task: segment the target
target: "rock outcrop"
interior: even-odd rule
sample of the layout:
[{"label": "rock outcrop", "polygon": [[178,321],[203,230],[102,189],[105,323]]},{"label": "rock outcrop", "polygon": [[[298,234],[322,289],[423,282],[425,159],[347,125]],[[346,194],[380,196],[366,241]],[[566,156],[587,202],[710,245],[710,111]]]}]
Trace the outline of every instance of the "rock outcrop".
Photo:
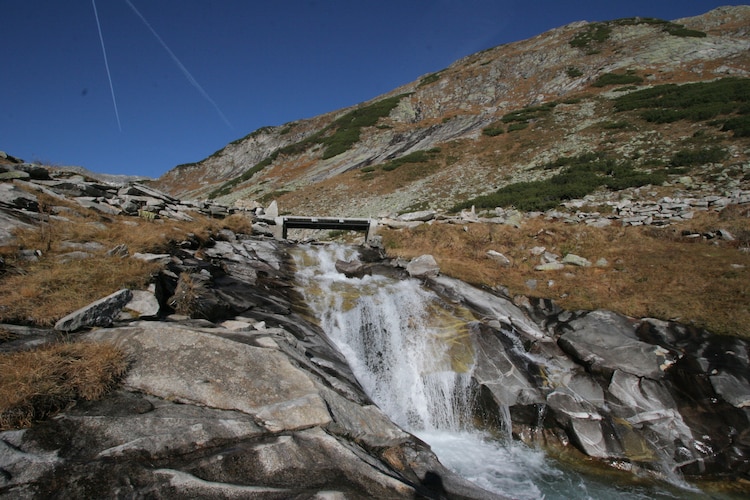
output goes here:
[{"label": "rock outcrop", "polygon": [[[40,422],[28,429],[0,433],[0,496],[17,498],[82,497],[301,498],[441,498],[493,498],[443,467],[426,444],[394,425],[363,392],[340,353],[327,341],[325,334],[294,311],[304,309],[293,291],[283,243],[236,237],[230,242],[220,242],[206,253],[206,261],[184,248],[161,274],[155,295],[162,298],[160,318],[149,322],[121,315],[111,327],[89,330],[77,335],[82,340],[111,343],[126,352],[132,361],[121,389],[97,402],[81,403],[48,421]],[[207,276],[202,285],[205,296],[215,307],[192,310],[192,317],[172,314],[171,302],[181,277],[201,274]],[[121,292],[120,309],[128,302]]]},{"label": "rock outcrop", "polygon": [[633,319],[608,311],[562,311],[544,299],[524,299],[516,303],[497,294],[473,288],[442,275],[426,283],[449,300],[460,301],[484,319],[473,327],[477,351],[474,375],[478,388],[481,414],[492,423],[508,408],[513,434],[526,442],[554,447],[572,445],[585,454],[633,470],[644,469],[667,475],[749,477],[748,465],[750,417],[750,345],[741,339],[718,336],[679,324],[646,318]]}]

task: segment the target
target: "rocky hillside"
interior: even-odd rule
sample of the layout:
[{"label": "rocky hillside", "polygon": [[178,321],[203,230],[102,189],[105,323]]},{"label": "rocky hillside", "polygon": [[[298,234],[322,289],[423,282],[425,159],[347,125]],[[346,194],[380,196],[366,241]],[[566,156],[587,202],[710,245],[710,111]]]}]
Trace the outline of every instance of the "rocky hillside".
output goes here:
[{"label": "rocky hillside", "polygon": [[[244,204],[277,200],[284,213],[378,217],[422,209],[452,210],[520,182],[543,182],[583,164],[592,156],[626,170],[620,175],[598,171],[599,178],[619,177],[614,181],[590,183],[583,192],[563,193],[561,199],[579,198],[592,191],[613,192],[649,184],[665,185],[669,195],[687,190],[704,195],[748,188],[748,162],[747,86],[750,73],[750,6],[718,8],[701,16],[670,21],[636,18],[593,23],[576,22],[519,42],[502,45],[464,58],[448,67],[358,106],[278,126],[261,128],[196,163],[177,166],[157,181],[157,187],[183,198],[215,198],[218,202]],[[513,198],[500,204],[516,205]]]}]

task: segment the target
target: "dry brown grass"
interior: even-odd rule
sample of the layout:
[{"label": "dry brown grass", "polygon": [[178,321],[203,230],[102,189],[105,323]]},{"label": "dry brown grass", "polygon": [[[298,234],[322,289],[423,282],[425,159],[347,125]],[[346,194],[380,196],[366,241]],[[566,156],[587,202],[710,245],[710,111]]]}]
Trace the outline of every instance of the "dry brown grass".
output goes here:
[{"label": "dry brown grass", "polygon": [[41,326],[50,326],[67,314],[122,288],[142,289],[147,286],[153,274],[158,271],[158,266],[138,259],[125,259],[101,255],[82,260],[75,260],[62,264],[50,259],[27,265],[24,274],[17,274],[0,279],[0,322],[28,324],[35,324]]},{"label": "dry brown grass", "polygon": [[[126,245],[131,255],[137,252],[166,253],[175,243],[189,238],[204,242],[221,229],[226,228],[238,232],[250,232],[250,221],[242,215],[234,215],[221,220],[198,216],[194,222],[162,220],[150,220],[134,217],[105,217],[82,210],[81,214],[66,215],[67,220],[52,220],[36,229],[16,232],[17,245],[0,249],[7,266],[14,270],[0,277],[0,322],[31,324],[48,327],[71,312],[122,288],[143,289],[159,269],[158,265],[145,262],[139,259],[107,256],[107,251],[118,245]],[[86,259],[61,262],[59,256],[72,250],[64,247],[63,242],[99,242],[103,248]],[[19,249],[41,249],[43,254],[37,263],[20,259]]]},{"label": "dry brown grass", "polygon": [[52,344],[30,351],[0,354],[0,430],[25,427],[66,407],[78,399],[93,400],[101,398],[119,379],[127,370],[127,360],[123,353],[110,345],[84,342]]},{"label": "dry brown grass", "polygon": [[[692,221],[664,229],[629,227],[594,228],[540,220],[527,221],[520,229],[505,226],[478,224],[421,226],[413,231],[381,230],[389,255],[407,258],[429,253],[436,257],[443,273],[478,285],[507,287],[510,294],[552,298],[564,309],[609,309],[634,317],[652,317],[675,320],[705,328],[712,332],[750,338],[750,254],[741,252],[738,247],[749,245],[750,221],[745,215],[728,213],[721,215],[714,213],[701,213]],[[594,262],[603,257],[609,263],[603,267],[566,267],[563,271],[545,272],[533,270],[540,260],[529,251],[537,245],[561,256],[571,252]],[[721,228],[731,231],[738,238],[734,242],[686,239],[680,235],[683,230],[707,232]],[[509,268],[501,267],[485,255],[490,249],[503,253],[513,262]],[[529,280],[537,280],[535,290],[527,285]]]}]

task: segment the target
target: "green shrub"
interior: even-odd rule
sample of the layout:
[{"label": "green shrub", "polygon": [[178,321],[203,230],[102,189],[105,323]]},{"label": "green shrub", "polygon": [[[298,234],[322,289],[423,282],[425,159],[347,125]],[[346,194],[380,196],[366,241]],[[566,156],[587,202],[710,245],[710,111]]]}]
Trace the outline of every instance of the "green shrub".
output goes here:
[{"label": "green shrub", "polygon": [[607,73],[600,75],[592,85],[595,87],[603,87],[611,85],[616,85],[639,84],[643,82],[643,78],[631,71],[626,72],[628,73]]},{"label": "green shrub", "polygon": [[418,88],[428,85],[435,82],[439,80],[442,72],[437,72],[430,74],[421,79],[419,85],[418,83]]},{"label": "green shrub", "polygon": [[384,171],[392,171],[405,164],[410,163],[425,163],[432,159],[435,154],[439,153],[440,149],[438,148],[434,148],[428,151],[424,150],[415,151],[404,156],[390,161],[382,165],[381,168]]},{"label": "green shrub", "polygon": [[672,157],[670,164],[673,166],[694,166],[703,165],[709,163],[715,163],[723,161],[727,156],[727,151],[720,147],[712,147],[699,150],[682,150],[675,153]]},{"label": "green shrub", "polygon": [[368,126],[374,126],[381,117],[388,116],[391,112],[407,94],[402,94],[381,100],[364,107],[356,109],[335,120],[333,124],[326,129],[334,129],[333,134],[325,137],[316,136],[315,140],[326,147],[321,158],[328,159],[338,155],[346,151],[354,144],[359,141],[361,129]]},{"label": "green shrub", "polygon": [[571,78],[575,78],[579,77],[583,75],[583,72],[579,69],[575,67],[571,66],[566,69],[566,74]]},{"label": "green shrub", "polygon": [[551,102],[535,106],[530,106],[508,113],[502,117],[501,121],[504,123],[521,122],[527,122],[533,119],[537,119],[547,115],[551,112],[557,104],[557,102]]},{"label": "green shrub", "polygon": [[484,135],[492,137],[506,133],[503,125],[498,122],[496,122],[482,129],[483,136]]},{"label": "green shrub", "polygon": [[[332,158],[350,149],[352,145],[359,141],[361,128],[375,125],[380,118],[386,116],[397,106],[401,99],[410,94],[400,94],[356,109],[340,117],[329,126],[301,141],[279,149],[241,175],[223,184],[208,195],[210,199],[229,194],[235,186],[247,181],[258,172],[269,166],[281,155],[298,155],[317,143],[326,147],[322,155],[323,159]],[[256,134],[265,129],[259,129],[252,133]]]},{"label": "green shrub", "polygon": [[524,129],[528,127],[529,123],[527,122],[519,122],[515,123],[511,123],[508,127],[508,133]]},{"label": "green shrub", "polygon": [[722,130],[727,131],[732,131],[735,137],[750,137],[750,115],[743,115],[726,120],[722,127]]},{"label": "green shrub", "polygon": [[617,98],[614,102],[616,111],[643,110],[639,112],[643,119],[655,123],[667,123],[685,119],[695,121],[709,120],[725,115],[740,114],[717,120],[715,125],[723,125],[722,130],[733,130],[736,136],[747,136],[747,124],[743,128],[744,117],[750,107],[750,79],[726,78],[720,80],[679,85],[667,84],[637,91]]},{"label": "green shrub", "polygon": [[630,128],[630,124],[626,121],[608,121],[602,123],[602,128],[606,130],[617,130]]},{"label": "green shrub", "polygon": [[684,37],[706,37],[707,33],[697,30],[688,29],[683,25],[672,23],[667,23],[664,29],[667,33],[673,36]]},{"label": "green shrub", "polygon": [[515,183],[504,187],[491,194],[474,198],[453,207],[454,212],[474,206],[478,208],[488,208],[513,206],[519,210],[530,211],[544,211],[558,206],[562,201],[581,198],[601,187],[613,190],[618,190],[652,184],[661,184],[667,179],[667,173],[663,170],[652,172],[637,170],[630,161],[612,159],[596,153],[587,153],[574,157],[561,157],[554,161],[539,168],[544,169],[555,169],[563,167],[559,173],[545,180]]},{"label": "green shrub", "polygon": [[583,31],[578,32],[569,43],[571,47],[578,48],[588,48],[593,43],[600,43],[606,41],[609,37],[611,33],[611,29],[606,23],[591,23],[584,28]]}]

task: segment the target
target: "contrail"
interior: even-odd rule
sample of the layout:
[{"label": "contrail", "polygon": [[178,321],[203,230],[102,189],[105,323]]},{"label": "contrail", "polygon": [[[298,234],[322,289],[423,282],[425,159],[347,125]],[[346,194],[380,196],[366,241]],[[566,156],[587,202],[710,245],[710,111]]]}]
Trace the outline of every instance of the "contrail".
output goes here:
[{"label": "contrail", "polygon": [[230,129],[233,129],[233,127],[224,114],[215,102],[201,86],[167,45],[165,42],[148,22],[145,18],[135,7],[130,0],[124,0],[134,12],[143,22],[156,38],[186,77],[189,83],[195,87],[201,94],[215,109],[221,118]]},{"label": "contrail", "polygon": [[92,4],[95,16],[104,59],[105,66],[109,82],[114,109],[118,126],[120,132],[122,132],[122,129],[113,86],[112,78],[110,72],[106,51],[102,32],[99,18],[95,2],[95,0],[92,0]]}]

